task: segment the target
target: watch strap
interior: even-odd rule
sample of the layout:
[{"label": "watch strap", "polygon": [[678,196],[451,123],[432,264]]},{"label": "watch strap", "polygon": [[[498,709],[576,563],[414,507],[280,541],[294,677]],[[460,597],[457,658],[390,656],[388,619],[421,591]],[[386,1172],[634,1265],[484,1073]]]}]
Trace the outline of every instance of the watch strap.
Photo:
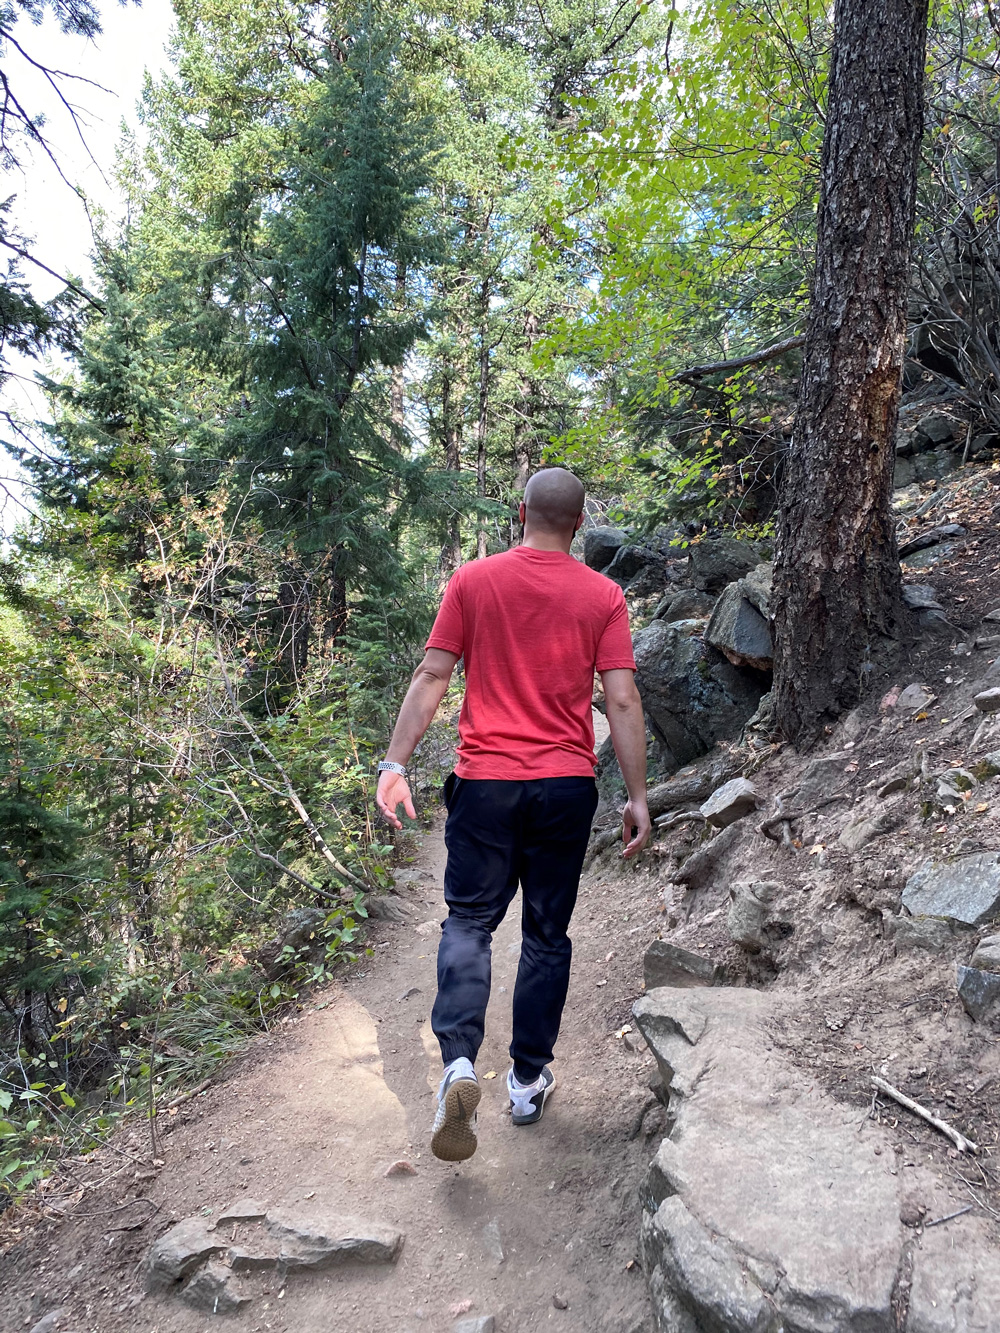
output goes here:
[{"label": "watch strap", "polygon": [[377,771],[380,773],[386,771],[394,772],[405,777],[407,773],[405,766],[388,760],[378,762]]}]

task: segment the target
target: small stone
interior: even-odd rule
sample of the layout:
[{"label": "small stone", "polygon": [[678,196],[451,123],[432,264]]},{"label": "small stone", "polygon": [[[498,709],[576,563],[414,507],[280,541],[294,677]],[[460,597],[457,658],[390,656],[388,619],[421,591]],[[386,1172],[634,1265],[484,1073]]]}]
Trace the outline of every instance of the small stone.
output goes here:
[{"label": "small stone", "polygon": [[67,1312],[64,1308],[57,1308],[44,1316],[30,1328],[29,1333],[55,1333]]},{"label": "small stone", "polygon": [[402,1248],[404,1237],[396,1228],[351,1217],[304,1216],[287,1212],[270,1211],[267,1216],[267,1229],[280,1243],[282,1260],[289,1267],[312,1267],[330,1262],[395,1263]]},{"label": "small stone", "polygon": [[904,1226],[914,1228],[921,1224],[927,1212],[927,1207],[922,1201],[912,1196],[908,1196],[903,1202],[900,1209],[900,1219]]},{"label": "small stone", "polygon": [[760,952],[764,942],[763,931],[771,905],[784,887],[778,882],[757,881],[750,883],[737,883],[730,888],[731,902],[727,915],[727,927],[734,941],[750,953]]},{"label": "small stone", "polygon": [[557,1293],[553,1295],[552,1302],[554,1308],[561,1310],[565,1310],[569,1308],[569,1303],[564,1297]]},{"label": "small stone", "polygon": [[418,1173],[412,1163],[405,1159],[401,1159],[394,1162],[388,1167],[384,1173],[386,1177],[409,1176],[414,1176]]},{"label": "small stone", "polygon": [[647,992],[659,986],[684,987],[713,985],[717,978],[718,967],[712,960],[664,940],[654,940],[647,949],[644,958],[644,979]]},{"label": "small stone", "polygon": [[453,1333],[495,1333],[495,1317],[490,1314],[468,1319],[460,1320],[453,1325]]},{"label": "small stone", "polygon": [[441,927],[440,921],[436,919],[432,919],[423,922],[415,927],[415,932],[420,936],[424,938],[429,938],[440,931]]},{"label": "small stone", "polygon": [[718,828],[724,828],[756,810],[758,805],[756,791],[752,783],[744,778],[735,778],[724,784],[700,807],[700,812],[711,825]]},{"label": "small stone", "polygon": [[911,584],[903,587],[902,593],[904,604],[913,609],[944,610],[938,599],[936,590],[933,586],[924,584]]},{"label": "small stone", "polygon": [[977,778],[969,770],[959,767],[947,769],[938,775],[937,786],[937,795],[939,800],[961,801],[966,793],[971,792],[978,784]]},{"label": "small stone", "polygon": [[882,799],[904,790],[908,787],[910,779],[905,776],[892,777],[880,787],[877,792],[877,798]]},{"label": "small stone", "polygon": [[970,967],[989,972],[1000,973],[1000,933],[982,939],[975,951],[970,962]]},{"label": "small stone", "polygon": [[482,1235],[484,1248],[488,1256],[497,1264],[503,1264],[505,1257],[498,1220],[492,1219],[482,1228]]},{"label": "small stone", "polygon": [[413,986],[404,991],[398,998],[398,1002],[402,1002],[421,994],[421,987]]},{"label": "small stone", "polygon": [[959,965],[957,971],[957,983],[958,993],[966,1011],[974,1021],[980,1021],[986,1017],[1000,1005],[1000,974]]},{"label": "small stone", "polygon": [[1000,607],[997,607],[986,614],[983,618],[984,621],[995,622],[1000,621]]},{"label": "small stone", "polygon": [[1000,687],[996,687],[982,691],[974,696],[973,702],[979,711],[985,713],[992,713],[1000,710]]},{"label": "small stone", "polygon": [[181,1293],[181,1299],[194,1308],[210,1314],[222,1314],[229,1313],[248,1303],[250,1298],[235,1291],[231,1284],[231,1271],[217,1260],[211,1260],[196,1272]]},{"label": "small stone", "polygon": [[955,943],[955,935],[948,921],[932,917],[911,917],[903,915],[897,917],[891,917],[884,922],[885,935],[894,939],[896,953],[922,951],[933,953],[944,953]]}]

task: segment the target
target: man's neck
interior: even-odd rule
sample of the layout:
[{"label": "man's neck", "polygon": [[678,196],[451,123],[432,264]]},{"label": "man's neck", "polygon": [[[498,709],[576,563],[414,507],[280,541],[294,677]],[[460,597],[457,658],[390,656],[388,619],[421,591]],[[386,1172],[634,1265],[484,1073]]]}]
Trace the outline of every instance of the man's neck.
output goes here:
[{"label": "man's neck", "polygon": [[556,551],[569,554],[575,532],[559,533],[532,530],[526,527],[522,545],[527,548],[544,551]]}]

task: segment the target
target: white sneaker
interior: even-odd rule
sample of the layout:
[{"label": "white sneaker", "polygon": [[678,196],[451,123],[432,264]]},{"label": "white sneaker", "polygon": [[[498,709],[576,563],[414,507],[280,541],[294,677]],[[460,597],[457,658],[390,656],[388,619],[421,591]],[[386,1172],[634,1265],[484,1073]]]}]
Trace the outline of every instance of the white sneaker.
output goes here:
[{"label": "white sneaker", "polygon": [[464,1057],[447,1065],[438,1093],[438,1105],[432,1131],[431,1150],[436,1157],[445,1161],[461,1161],[469,1158],[477,1151],[476,1112],[481,1096],[481,1091],[471,1062]]},{"label": "white sneaker", "polygon": [[536,1080],[528,1085],[521,1085],[516,1078],[512,1067],[508,1073],[507,1084],[510,1101],[511,1118],[514,1125],[525,1125],[534,1123],[541,1119],[546,1101],[554,1087],[555,1080],[550,1068],[546,1066]]}]

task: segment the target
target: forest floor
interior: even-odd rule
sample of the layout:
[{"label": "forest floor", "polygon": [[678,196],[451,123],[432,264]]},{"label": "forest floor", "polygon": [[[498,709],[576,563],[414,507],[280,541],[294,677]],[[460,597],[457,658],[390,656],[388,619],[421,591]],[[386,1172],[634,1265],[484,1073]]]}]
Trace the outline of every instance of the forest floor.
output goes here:
[{"label": "forest floor", "polygon": [[[643,948],[655,932],[663,900],[650,873],[585,878],[575,919],[573,980],[554,1069],[558,1085],[538,1126],[513,1128],[505,1091],[512,987],[520,951],[516,901],[494,940],[493,991],[485,1043],[477,1067],[485,1090],[479,1110],[479,1152],[465,1164],[444,1164],[431,1156],[428,1142],[441,1063],[430,1027],[438,927],[443,914],[442,820],[416,839],[413,869],[395,898],[407,920],[373,923],[368,939],[372,952],[261,1038],[206,1091],[158,1120],[158,1167],[152,1165],[148,1126],[137,1120],[103,1149],[70,1166],[87,1188],[67,1202],[64,1218],[41,1217],[0,1261],[2,1333],[30,1328],[49,1311],[64,1310],[52,1328],[109,1333],[140,1328],[155,1333],[190,1333],[214,1322],[171,1295],[146,1295],[141,1263],[152,1241],[180,1217],[210,1217],[239,1199],[252,1198],[269,1207],[299,1207],[390,1224],[406,1234],[398,1263],[253,1278],[251,1302],[227,1319],[233,1329],[402,1333],[450,1329],[457,1318],[495,1315],[497,1330],[644,1333],[650,1326],[646,1285],[637,1258],[640,1206],[637,1189],[652,1150],[648,1138],[664,1129],[659,1110],[647,1115],[652,1057],[624,1027],[640,985]],[[399,1161],[411,1163],[413,1173],[386,1174]]]}]

